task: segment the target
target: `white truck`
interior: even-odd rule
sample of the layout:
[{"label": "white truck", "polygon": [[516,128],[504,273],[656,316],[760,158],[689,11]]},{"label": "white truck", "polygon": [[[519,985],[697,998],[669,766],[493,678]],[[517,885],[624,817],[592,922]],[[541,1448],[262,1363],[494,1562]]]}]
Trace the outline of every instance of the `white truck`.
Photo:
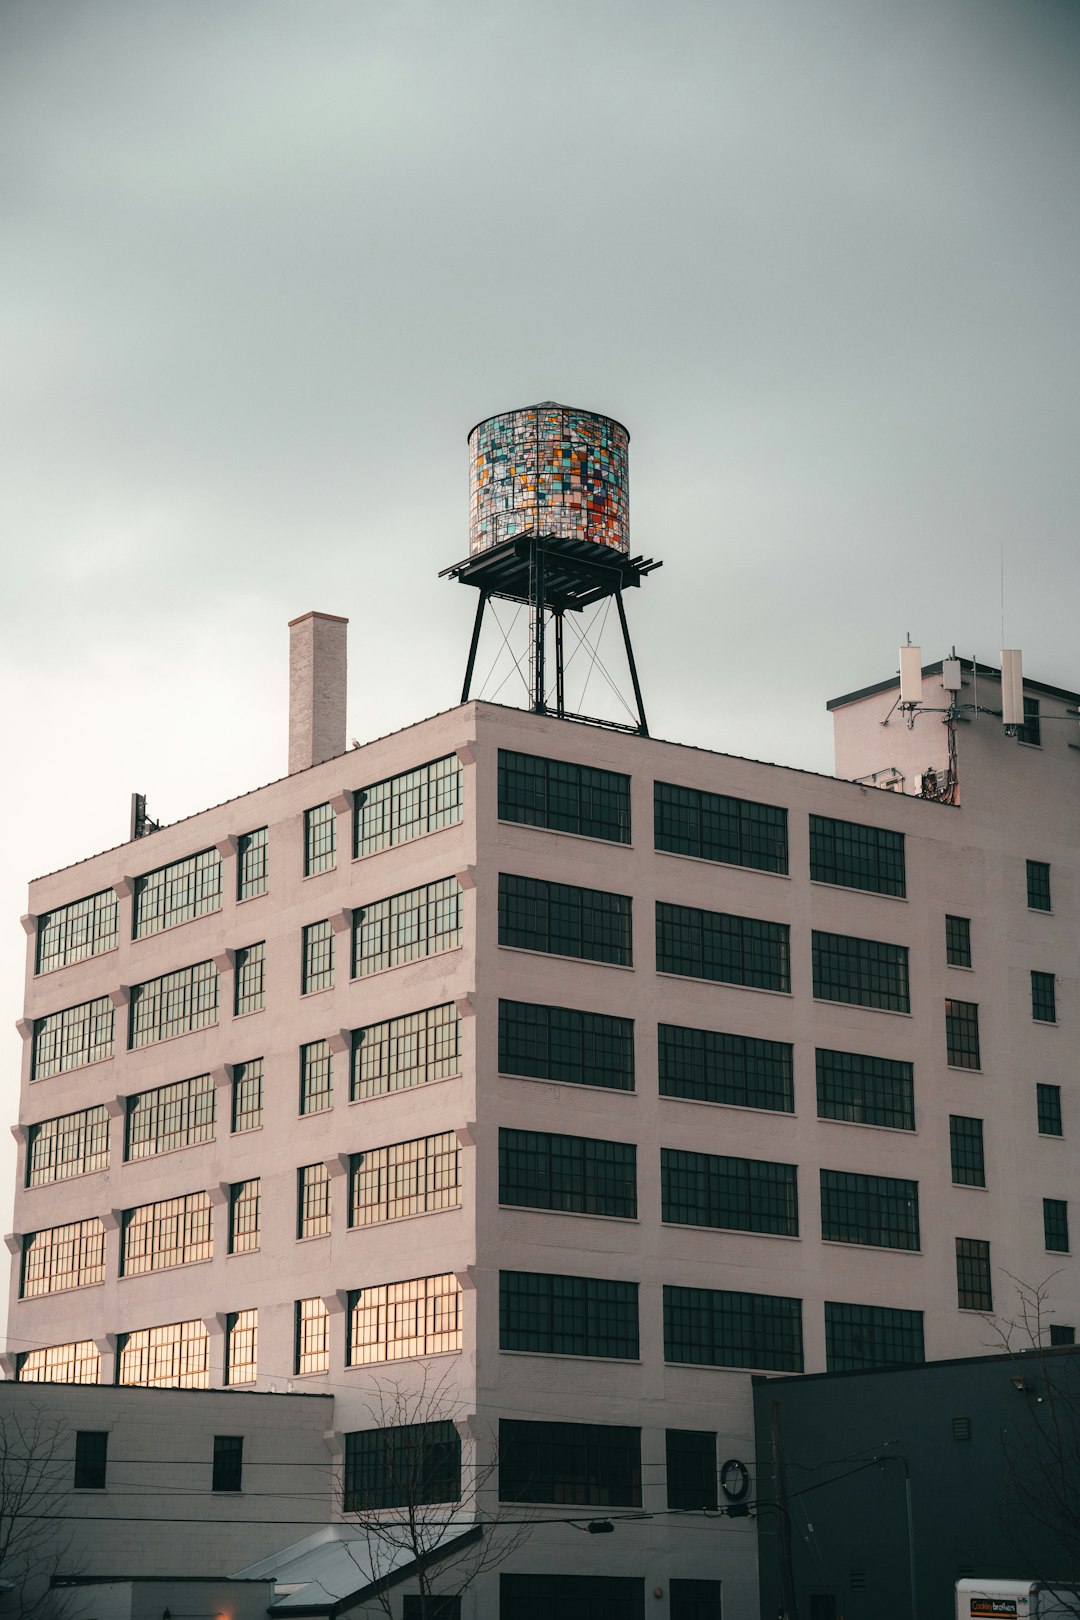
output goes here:
[{"label": "white truck", "polygon": [[1028,1580],[986,1579],[965,1578],[956,1583],[956,1620],[1080,1620],[1080,1588],[1068,1582],[1050,1586],[1042,1582]]}]

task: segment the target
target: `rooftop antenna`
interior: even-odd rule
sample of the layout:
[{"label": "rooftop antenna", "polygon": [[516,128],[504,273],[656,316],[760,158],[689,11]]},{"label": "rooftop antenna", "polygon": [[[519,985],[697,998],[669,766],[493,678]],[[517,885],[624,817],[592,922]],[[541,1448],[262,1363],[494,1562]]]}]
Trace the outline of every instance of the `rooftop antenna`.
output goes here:
[{"label": "rooftop antenna", "polygon": [[160,830],[160,823],[150,818],[147,813],[146,795],[134,791],[131,796],[130,831],[130,841],[134,841]]}]

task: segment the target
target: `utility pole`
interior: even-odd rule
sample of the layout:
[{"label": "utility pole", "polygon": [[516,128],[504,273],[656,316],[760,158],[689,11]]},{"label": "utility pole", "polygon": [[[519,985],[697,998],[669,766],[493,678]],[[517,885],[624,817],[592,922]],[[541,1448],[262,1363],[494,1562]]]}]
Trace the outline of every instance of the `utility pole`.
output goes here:
[{"label": "utility pole", "polygon": [[790,1525],[783,1454],[779,1400],[773,1399],[770,1406],[772,1456],[775,1495],[778,1520],[778,1544],[782,1599],[781,1620],[797,1620],[795,1589],[792,1559]]}]

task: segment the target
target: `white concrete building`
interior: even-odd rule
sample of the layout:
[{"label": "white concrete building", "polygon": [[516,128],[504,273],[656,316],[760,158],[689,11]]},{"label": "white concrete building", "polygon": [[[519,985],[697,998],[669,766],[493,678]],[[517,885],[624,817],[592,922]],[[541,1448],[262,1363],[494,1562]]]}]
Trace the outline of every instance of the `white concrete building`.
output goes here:
[{"label": "white concrete building", "polygon": [[[834,702],[839,780],[474,701],[346,753],[342,621],[311,615],[295,625],[289,776],[31,884],[8,1373],[25,1380],[333,1392],[340,1475],[349,1505],[388,1500],[387,1444],[373,1437],[386,1396],[404,1396],[410,1421],[442,1422],[434,1494],[452,1498],[502,1440],[482,1507],[512,1501],[549,1520],[461,1599],[461,1616],[509,1620],[699,1620],[757,1614],[753,1522],[694,1511],[737,1497],[754,1448],[748,1372],[838,1369],[976,1354],[990,1348],[986,1313],[1009,1308],[1011,1276],[1052,1280],[1055,1341],[1080,1320],[1080,1284],[1070,1253],[1080,1107],[1074,1038],[1080,1013],[1077,696],[1028,681],[1028,721],[1020,737],[1004,734],[996,672],[965,664],[959,695],[928,672],[925,709],[978,704],[962,715],[922,712],[909,730],[892,679]],[[602,1539],[561,1520],[615,1522]]]}]

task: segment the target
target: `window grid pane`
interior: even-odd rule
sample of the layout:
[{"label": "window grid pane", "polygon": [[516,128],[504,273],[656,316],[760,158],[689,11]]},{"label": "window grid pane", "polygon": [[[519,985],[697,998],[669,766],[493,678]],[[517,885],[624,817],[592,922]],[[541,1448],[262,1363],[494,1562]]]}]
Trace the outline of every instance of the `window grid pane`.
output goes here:
[{"label": "window grid pane", "polygon": [[258,1310],[248,1309],[227,1316],[226,1343],[225,1384],[229,1386],[254,1382],[257,1377],[258,1333]]},{"label": "window grid pane", "polygon": [[801,1299],[760,1294],[664,1286],[665,1359],[670,1362],[797,1372],[803,1371]]},{"label": "window grid pane", "polygon": [[232,1110],[231,1129],[234,1134],[261,1127],[263,1119],[263,1059],[257,1058],[233,1065],[232,1078]]},{"label": "window grid pane", "polygon": [[504,1074],[631,1091],[634,1087],[634,1020],[557,1007],[499,1000],[499,1069]]},{"label": "window grid pane", "polygon": [[461,1289],[453,1273],[449,1273],[352,1291],[349,1297],[349,1366],[357,1366],[462,1350]]},{"label": "window grid pane", "polygon": [[1049,912],[1051,909],[1050,864],[1027,859],[1026,866],[1027,904],[1029,908]]},{"label": "window grid pane", "polygon": [[630,777],[613,772],[500,749],[498,757],[498,817],[503,820],[623,843],[630,842]]},{"label": "window grid pane", "polygon": [[914,1131],[913,1067],[910,1063],[862,1054],[816,1049],[817,1104],[819,1117]]},{"label": "window grid pane", "polygon": [[461,891],[456,877],[450,877],[370,904],[356,910],[353,919],[353,977],[360,977],[455,948],[461,944]]},{"label": "window grid pane", "polygon": [[794,1111],[793,1049],[790,1044],[752,1038],[735,1034],[660,1024],[658,1029],[659,1089],[662,1095],[790,1113]]},{"label": "window grid pane", "polygon": [[810,814],[810,875],[812,880],[894,896],[906,895],[904,835],[892,830],[828,818]]},{"label": "window grid pane", "polygon": [[256,1251],[260,1247],[261,1178],[254,1178],[231,1185],[230,1196],[229,1254],[236,1254]]},{"label": "window grid pane", "polygon": [[298,1196],[297,1237],[301,1239],[329,1234],[331,1229],[331,1181],[325,1161],[298,1168]]},{"label": "window grid pane", "polygon": [[656,849],[771,872],[788,873],[787,809],[676,786],[658,781],[654,785],[654,841]]},{"label": "window grid pane", "polygon": [[99,955],[116,948],[119,941],[119,900],[114,890],[107,889],[42,914],[37,920],[36,973],[41,974]]},{"label": "window grid pane", "polygon": [[265,941],[237,950],[235,966],[235,1015],[240,1016],[263,1008],[265,997]]},{"label": "window grid pane", "polygon": [[499,1133],[499,1202],[506,1205],[636,1219],[636,1146],[630,1143],[502,1128]]},{"label": "window grid pane", "polygon": [[268,872],[268,829],[264,827],[238,837],[237,885],[237,900],[242,901],[267,892]]},{"label": "window grid pane", "polygon": [[454,1004],[449,1003],[352,1031],[350,1100],[355,1101],[424,1084],[461,1073],[461,1019]]},{"label": "window grid pane", "polygon": [[790,966],[789,925],[656,902],[656,971],[751,987],[790,992]]},{"label": "window grid pane", "polygon": [[983,1134],[983,1120],[978,1118],[950,1115],[950,1152],[953,1184],[982,1187],[986,1185]]},{"label": "window grid pane", "polygon": [[630,965],[632,961],[632,900],[627,896],[502,873],[499,877],[499,944],[588,960]]},{"label": "window grid pane", "polygon": [[82,1384],[97,1384],[100,1380],[100,1353],[93,1341],[78,1341],[37,1349],[20,1354],[17,1358],[17,1382],[48,1382]]},{"label": "window grid pane", "polygon": [[669,1223],[792,1236],[797,1236],[799,1231],[796,1165],[713,1155],[661,1148],[662,1220]]},{"label": "window grid pane", "polygon": [[328,919],[303,927],[302,938],[302,972],[301,993],[306,994],[330,988],[333,984],[334,952],[334,940],[332,926]]},{"label": "window grid pane", "polygon": [[1043,1216],[1045,1247],[1047,1251],[1065,1253],[1069,1252],[1068,1217],[1068,1208],[1067,1201],[1047,1198],[1043,1198]]},{"label": "window grid pane", "polygon": [[336,864],[336,818],[332,805],[328,802],[305,811],[305,875],[309,876],[334,868]]},{"label": "window grid pane", "polygon": [[[639,1428],[604,1424],[585,1424],[501,1419],[499,1427],[499,1498],[505,1501],[597,1506],[641,1506],[641,1445]],[[530,1576],[521,1579],[535,1581],[540,1577]]]},{"label": "window grid pane", "polygon": [[979,1033],[978,1004],[947,999],[945,1003],[947,1059],[948,1065],[976,1070],[981,1067]]},{"label": "window grid pane", "polygon": [[1036,1086],[1038,1133],[1060,1137],[1063,1133],[1061,1103],[1061,1087],[1041,1083]]},{"label": "window grid pane", "polygon": [[826,1335],[827,1371],[842,1372],[922,1363],[924,1358],[923,1312],[826,1301],[824,1306]]},{"label": "window grid pane", "polygon": [[129,1097],[127,1103],[125,1156],[128,1161],[143,1159],[213,1139],[215,1134],[216,1094],[214,1082],[208,1073]]},{"label": "window grid pane", "polygon": [[94,1217],[24,1235],[20,1298],[37,1297],[104,1282],[105,1276],[105,1230],[100,1218]]},{"label": "window grid pane", "polygon": [[917,1250],[919,1246],[918,1182],[903,1179],[866,1175],[822,1169],[820,1173],[822,1237],[827,1240],[891,1248]]},{"label": "window grid pane", "polygon": [[139,1048],[216,1024],[218,1005],[218,973],[212,960],[207,960],[131,988],[129,1047]]},{"label": "window grid pane", "polygon": [[37,1186],[74,1178],[109,1168],[109,1117],[104,1104],[43,1121],[29,1127],[27,1137],[26,1186]]},{"label": "window grid pane", "polygon": [[971,934],[971,927],[969,918],[947,915],[945,920],[946,926],[946,951],[948,964],[966,967],[972,967]]},{"label": "window grid pane", "polygon": [[638,1284],[607,1279],[509,1271],[500,1272],[500,1349],[512,1351],[636,1360],[639,1355],[638,1312]]},{"label": "window grid pane", "polygon": [[328,1043],[322,1039],[302,1046],[300,1050],[300,1114],[304,1115],[325,1111],[332,1106],[332,1057]]},{"label": "window grid pane", "polygon": [[295,1374],[300,1375],[328,1372],[329,1368],[329,1313],[322,1297],[315,1297],[296,1301],[296,1329]]},{"label": "window grid pane", "polygon": [[1031,982],[1032,1017],[1035,1021],[1056,1022],[1056,998],[1055,975],[1043,972],[1031,971]]},{"label": "window grid pane", "polygon": [[126,1210],[124,1216],[120,1275],[133,1276],[212,1259],[212,1212],[209,1194],[203,1191],[177,1197]]},{"label": "window grid pane", "polygon": [[351,1227],[368,1225],[458,1206],[461,1202],[461,1149],[455,1132],[446,1132],[351,1155],[349,1221]]},{"label": "window grid pane", "polygon": [[463,771],[459,760],[453,755],[359,790],[354,798],[354,856],[361,857],[398,845],[461,821],[463,813]]},{"label": "window grid pane", "polygon": [[122,1386],[136,1386],[170,1388],[209,1388],[209,1335],[202,1320],[191,1320],[136,1331],[120,1336],[118,1383]]},{"label": "window grid pane", "polygon": [[137,877],[134,884],[133,923],[133,938],[138,939],[164,931],[195,918],[218,911],[221,906],[221,856],[215,847]]},{"label": "window grid pane", "polygon": [[644,1583],[641,1577],[531,1574],[517,1575],[500,1574],[500,1614],[515,1620],[644,1620]]},{"label": "window grid pane", "polygon": [[113,1057],[115,1010],[108,997],[104,996],[46,1016],[34,1022],[31,1080],[39,1080]]},{"label": "window grid pane", "polygon": [[424,1504],[457,1502],[461,1495],[461,1440],[453,1421],[445,1420],[353,1432],[345,1435],[344,1488],[344,1512],[413,1507]]},{"label": "window grid pane", "polygon": [[990,1245],[988,1241],[957,1237],[955,1241],[958,1296],[958,1308],[991,1311],[993,1307],[990,1265]]},{"label": "window grid pane", "polygon": [[844,1003],[904,1012],[910,1012],[908,973],[908,948],[879,941],[815,931],[812,936],[813,993],[816,998]]},{"label": "window grid pane", "polygon": [[1024,723],[1018,727],[1016,733],[1018,741],[1035,746],[1041,746],[1041,733],[1040,700],[1024,696],[1023,702]]}]

